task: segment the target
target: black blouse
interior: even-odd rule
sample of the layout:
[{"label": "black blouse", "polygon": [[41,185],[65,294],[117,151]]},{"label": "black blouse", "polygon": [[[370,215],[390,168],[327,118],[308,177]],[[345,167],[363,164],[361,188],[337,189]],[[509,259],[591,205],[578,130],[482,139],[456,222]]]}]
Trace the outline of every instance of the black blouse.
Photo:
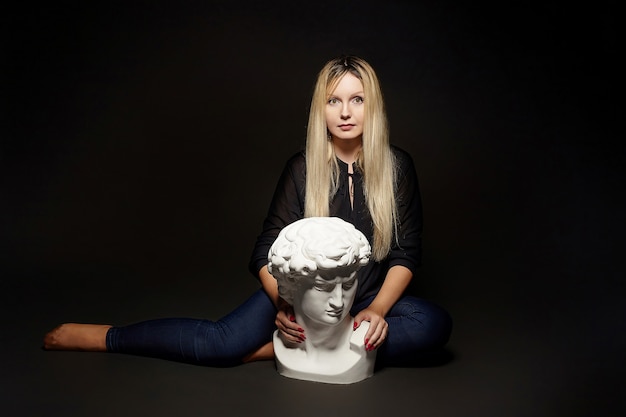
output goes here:
[{"label": "black blouse", "polygon": [[[395,157],[397,175],[396,194],[399,225],[389,255],[381,262],[372,261],[358,272],[359,283],[356,298],[356,302],[378,292],[390,267],[397,265],[406,266],[414,275],[421,262],[422,209],[417,176],[412,159],[409,154],[397,147],[391,147]],[[279,180],[261,233],[258,237],[249,264],[250,272],[258,278],[258,272],[267,262],[267,256],[270,248],[282,228],[291,223],[304,217],[304,209],[306,166],[304,152],[299,152],[288,160]],[[339,159],[340,168],[339,189],[330,203],[330,216],[335,216],[351,223],[373,243],[373,229],[371,217],[363,193],[363,180],[361,172],[355,168],[352,173],[354,192],[353,207],[350,202],[348,165]]]}]

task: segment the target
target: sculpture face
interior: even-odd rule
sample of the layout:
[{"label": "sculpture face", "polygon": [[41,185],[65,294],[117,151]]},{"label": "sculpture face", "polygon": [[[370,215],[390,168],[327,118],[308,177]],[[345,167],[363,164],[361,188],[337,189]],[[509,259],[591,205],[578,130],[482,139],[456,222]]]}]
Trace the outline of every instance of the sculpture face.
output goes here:
[{"label": "sculpture face", "polygon": [[348,315],[356,294],[357,284],[356,272],[353,272],[350,276],[346,277],[339,276],[331,279],[326,279],[318,275],[315,278],[307,280],[299,286],[296,303],[299,304],[303,314],[310,320],[316,323],[327,325],[335,325],[339,323]]}]

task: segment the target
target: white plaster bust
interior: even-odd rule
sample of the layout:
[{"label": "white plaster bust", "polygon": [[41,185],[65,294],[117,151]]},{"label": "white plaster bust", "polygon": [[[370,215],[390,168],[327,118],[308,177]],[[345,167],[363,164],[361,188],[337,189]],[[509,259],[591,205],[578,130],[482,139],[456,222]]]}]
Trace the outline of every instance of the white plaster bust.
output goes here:
[{"label": "white plaster bust", "polygon": [[335,217],[312,217],[297,221],[283,228],[270,250],[268,256],[268,269],[277,280],[280,296],[293,306],[296,321],[305,331],[306,339],[303,343],[293,344],[284,342],[276,331],[273,338],[277,369],[281,375],[293,378],[327,383],[346,384],[357,382],[373,375],[376,351],[365,351],[364,338],[370,323],[364,321],[357,330],[353,331],[353,318],[349,315],[356,293],[358,283],[356,271],[368,263],[371,249],[366,237],[351,224]]}]

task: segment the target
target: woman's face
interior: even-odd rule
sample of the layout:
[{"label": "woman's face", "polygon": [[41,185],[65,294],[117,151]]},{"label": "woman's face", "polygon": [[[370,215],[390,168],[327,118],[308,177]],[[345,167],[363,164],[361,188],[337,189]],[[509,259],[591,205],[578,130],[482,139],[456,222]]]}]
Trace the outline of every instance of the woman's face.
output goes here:
[{"label": "woman's face", "polygon": [[299,303],[303,314],[309,319],[317,323],[327,325],[335,325],[339,323],[348,315],[356,294],[357,284],[356,271],[347,277],[337,277],[330,279],[325,279],[318,275],[313,279],[302,283],[299,288],[295,301],[295,303]]},{"label": "woman's face", "polygon": [[334,140],[360,140],[363,132],[364,112],[364,95],[363,86],[360,80],[348,71],[340,80],[336,87],[330,95],[325,108],[325,116],[328,130]]}]

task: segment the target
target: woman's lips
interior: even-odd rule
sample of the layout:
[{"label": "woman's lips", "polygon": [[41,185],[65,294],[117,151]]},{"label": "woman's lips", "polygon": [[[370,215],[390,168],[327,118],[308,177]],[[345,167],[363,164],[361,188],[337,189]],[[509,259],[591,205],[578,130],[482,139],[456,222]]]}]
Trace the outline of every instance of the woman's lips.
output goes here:
[{"label": "woman's lips", "polygon": [[352,124],[341,124],[343,125],[339,125],[340,129],[344,131],[352,130],[351,129],[355,126]]}]

